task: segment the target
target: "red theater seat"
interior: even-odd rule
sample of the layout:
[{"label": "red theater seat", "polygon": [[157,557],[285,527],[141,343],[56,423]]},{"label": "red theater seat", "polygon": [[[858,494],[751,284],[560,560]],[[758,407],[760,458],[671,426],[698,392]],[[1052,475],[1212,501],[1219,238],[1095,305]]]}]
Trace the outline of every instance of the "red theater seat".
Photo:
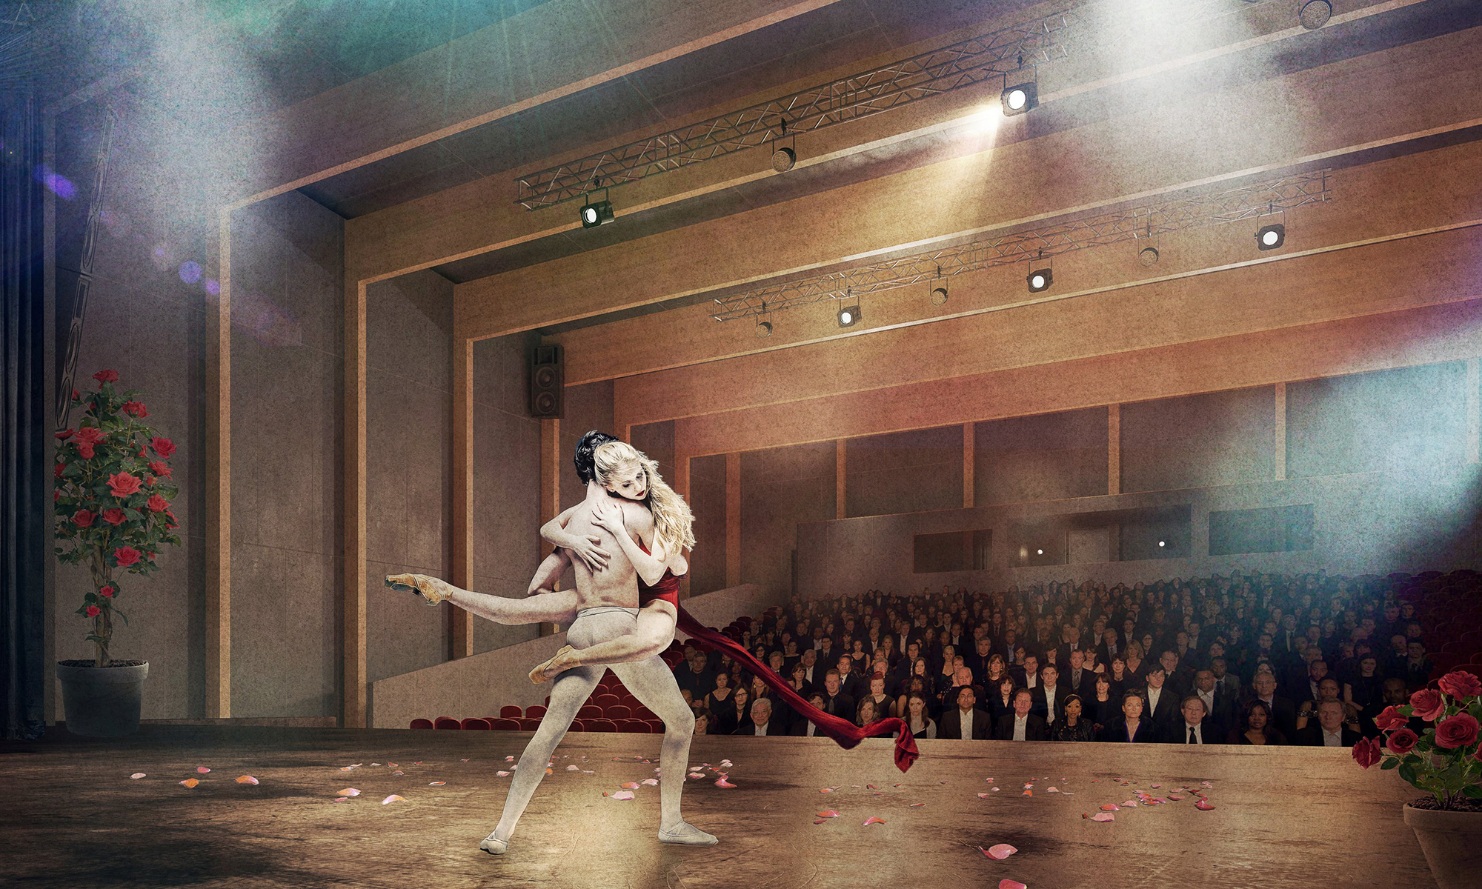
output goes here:
[{"label": "red theater seat", "polygon": [[462,720],[459,727],[464,730],[482,730],[486,731],[492,729],[489,721],[483,718],[474,717],[470,717]]},{"label": "red theater seat", "polygon": [[442,730],[456,730],[461,728],[460,721],[452,717],[440,716],[435,719],[434,724],[435,729]]},{"label": "red theater seat", "polygon": [[521,723],[519,719],[511,718],[497,718],[491,721],[492,730],[521,730]]},{"label": "red theater seat", "polygon": [[412,719],[410,726],[411,729],[433,729],[434,725],[431,720],[423,718]]},{"label": "red theater seat", "polygon": [[505,705],[501,707],[499,715],[502,718],[509,718],[516,719],[521,718],[523,714],[521,708],[517,705]]},{"label": "red theater seat", "polygon": [[601,718],[586,720],[586,731],[597,732],[616,732],[619,730],[617,725],[613,720]]},{"label": "red theater seat", "polygon": [[524,717],[537,719],[543,716],[547,711],[546,705],[529,705],[524,712]]}]

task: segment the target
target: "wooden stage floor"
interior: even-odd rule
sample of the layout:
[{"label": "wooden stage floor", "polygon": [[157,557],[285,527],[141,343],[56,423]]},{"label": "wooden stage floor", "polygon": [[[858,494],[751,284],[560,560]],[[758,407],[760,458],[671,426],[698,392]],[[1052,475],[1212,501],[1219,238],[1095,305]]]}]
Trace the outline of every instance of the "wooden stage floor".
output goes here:
[{"label": "wooden stage floor", "polygon": [[[1358,769],[1346,751],[1076,744],[922,741],[922,759],[904,776],[892,766],[888,741],[873,739],[848,752],[823,739],[711,737],[696,739],[691,765],[729,761],[730,789],[717,787],[714,771],[686,785],[687,819],[721,837],[715,848],[670,847],[657,843],[658,788],[640,783],[631,802],[603,796],[652,776],[660,735],[584,734],[568,735],[504,858],[485,855],[476,846],[496,823],[508,785],[506,756],[519,756],[528,733],[148,726],[122,742],[54,738],[27,744],[0,741],[0,783],[7,798],[0,812],[0,884],[19,887],[419,887],[749,887],[997,886],[1006,877],[1036,889],[1055,887],[1432,887],[1422,852],[1401,818],[1400,803],[1416,794],[1393,775]],[[1162,798],[1179,787],[1201,789],[1216,808],[1197,811],[1194,798],[1118,811],[1110,823],[1082,817],[1145,793]],[[978,850],[1001,842],[1019,848],[1007,861],[990,860]],[[346,787],[360,790],[357,798],[335,802]]]}]

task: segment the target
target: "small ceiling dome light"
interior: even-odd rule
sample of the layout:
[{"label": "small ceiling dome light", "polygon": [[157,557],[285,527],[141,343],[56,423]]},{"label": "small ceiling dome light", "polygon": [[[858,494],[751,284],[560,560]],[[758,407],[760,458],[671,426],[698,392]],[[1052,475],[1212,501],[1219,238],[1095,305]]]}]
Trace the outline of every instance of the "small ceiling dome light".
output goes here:
[{"label": "small ceiling dome light", "polygon": [[931,301],[933,305],[940,306],[946,304],[949,298],[948,289],[944,286],[937,286],[931,292]]},{"label": "small ceiling dome light", "polygon": [[1037,549],[1036,552],[1037,555],[1042,555],[1044,554],[1044,550],[1042,549]]},{"label": "small ceiling dome light", "polygon": [[1332,14],[1332,4],[1327,0],[1307,0],[1302,5],[1299,11],[1299,20],[1303,27],[1309,30],[1315,30],[1320,28],[1328,22]]},{"label": "small ceiling dome light", "polygon": [[1280,223],[1273,223],[1260,227],[1257,231],[1255,236],[1257,241],[1258,249],[1263,251],[1276,249],[1284,245],[1285,235],[1285,225]]},{"label": "small ceiling dome light", "polygon": [[773,326],[771,322],[763,320],[758,322],[756,329],[756,336],[759,338],[766,338],[771,336],[773,332]]},{"label": "small ceiling dome light", "polygon": [[1161,548],[1165,547],[1166,543],[1165,541],[1161,540],[1159,541],[1158,542],[1158,546]]},{"label": "small ceiling dome light", "polygon": [[1033,80],[1008,86],[1001,93],[1001,102],[1004,114],[1008,116],[1023,114],[1038,106],[1037,91],[1037,84]]},{"label": "small ceiling dome light", "polygon": [[1029,292],[1038,293],[1047,290],[1053,282],[1052,269],[1046,268],[1031,270],[1026,279]]},{"label": "small ceiling dome light", "polygon": [[614,210],[609,200],[603,200],[594,203],[586,201],[580,211],[580,220],[583,228],[590,228],[602,225],[613,221],[615,217]]}]

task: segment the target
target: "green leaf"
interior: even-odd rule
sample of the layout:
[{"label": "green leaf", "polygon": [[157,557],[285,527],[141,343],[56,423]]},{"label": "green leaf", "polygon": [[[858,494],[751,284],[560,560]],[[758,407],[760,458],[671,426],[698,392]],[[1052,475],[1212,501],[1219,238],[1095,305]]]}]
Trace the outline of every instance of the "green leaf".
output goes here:
[{"label": "green leaf", "polygon": [[1414,786],[1417,782],[1417,776],[1414,767],[1408,763],[1404,763],[1399,766],[1398,771],[1401,778]]},{"label": "green leaf", "polygon": [[1387,758],[1380,765],[1381,770],[1391,770],[1397,768],[1400,764],[1399,759]]}]

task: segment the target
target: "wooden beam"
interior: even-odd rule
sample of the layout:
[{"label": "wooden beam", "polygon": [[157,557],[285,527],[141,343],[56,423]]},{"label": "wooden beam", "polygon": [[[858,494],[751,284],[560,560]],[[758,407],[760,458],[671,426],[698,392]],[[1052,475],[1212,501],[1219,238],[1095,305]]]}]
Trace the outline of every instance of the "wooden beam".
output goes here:
[{"label": "wooden beam", "polygon": [[[482,339],[559,323],[887,254],[906,245],[921,248],[1009,226],[1024,225],[1104,205],[1271,173],[1439,130],[1452,130],[1482,124],[1482,39],[1471,30],[1375,53],[1362,64],[1331,65],[1135,113],[1120,115],[974,155],[834,189],[823,199],[800,198],[455,286],[455,295],[465,306],[463,335]],[[1422,85],[1445,82],[1455,102],[1419,103],[1409,100]],[[1160,163],[1148,164],[1144,146],[1158,144]],[[512,299],[509,295],[539,291],[542,300]]]},{"label": "wooden beam", "polygon": [[[474,413],[476,409],[474,395],[474,364],[473,341],[455,339],[453,343],[452,382],[452,465],[453,469],[450,524],[452,548],[451,582],[456,586],[468,589],[474,589]],[[456,608],[448,609],[450,617],[450,648],[452,659],[474,655],[473,613]]]},{"label": "wooden beam", "polygon": [[222,210],[218,217],[220,292],[207,319],[207,399],[204,449],[205,487],[205,704],[205,718],[227,718],[231,716],[231,385],[231,305],[232,289],[230,212]]},{"label": "wooden beam", "polygon": [[1482,226],[1409,239],[1275,261],[1208,274],[1107,291],[1073,289],[1072,282],[1094,274],[1081,266],[1085,251],[1060,257],[1056,265],[1057,290],[1063,281],[1067,290],[1036,304],[914,327],[891,329],[807,346],[626,378],[614,383],[615,412],[638,424],[849,394],[862,386],[889,388],[1202,340],[1210,340],[1466,300],[1482,295],[1475,269],[1482,268]]},{"label": "wooden beam", "polygon": [[341,728],[366,728],[368,684],[366,649],[366,573],[368,569],[366,548],[367,402],[366,372],[367,350],[367,286],[348,279],[343,321],[344,359],[343,394],[344,415],[343,536],[343,565],[341,579],[343,626]]},{"label": "wooden beam", "polygon": [[676,446],[695,456],[777,447],[893,432],[1170,397],[1444,361],[1467,360],[1482,352],[1482,299],[1205,341],[1183,343],[1047,364],[759,406],[676,421]]}]

